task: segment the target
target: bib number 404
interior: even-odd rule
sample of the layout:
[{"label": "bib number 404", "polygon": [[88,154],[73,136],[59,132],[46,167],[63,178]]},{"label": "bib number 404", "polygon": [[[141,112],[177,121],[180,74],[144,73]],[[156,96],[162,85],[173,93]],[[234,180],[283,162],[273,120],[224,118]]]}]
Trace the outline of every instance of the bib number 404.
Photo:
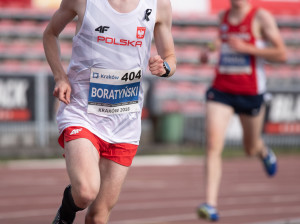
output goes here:
[{"label": "bib number 404", "polygon": [[140,69],[137,73],[133,72],[127,73],[125,73],[121,79],[121,80],[125,81],[125,82],[129,80],[130,81],[134,80],[135,79],[140,79],[141,77],[141,71]]}]

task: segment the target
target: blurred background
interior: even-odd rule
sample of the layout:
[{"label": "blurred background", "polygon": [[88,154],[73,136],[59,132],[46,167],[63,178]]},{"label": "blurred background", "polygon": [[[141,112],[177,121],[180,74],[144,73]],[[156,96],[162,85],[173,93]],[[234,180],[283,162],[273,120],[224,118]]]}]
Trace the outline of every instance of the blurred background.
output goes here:
[{"label": "blurred background", "polygon": [[[42,34],[53,12],[60,4],[60,0],[0,0],[0,158],[47,158],[60,156],[61,152],[57,142],[58,133],[56,125],[55,116],[58,103],[52,95],[54,81],[51,72],[44,55],[42,43]],[[217,13],[228,6],[229,1],[211,0],[171,0],[173,8],[173,33],[178,61],[177,71],[173,77],[169,79],[156,78],[146,73],[145,80],[146,98],[142,117],[143,127],[139,154],[166,153],[198,153],[202,151],[204,145],[205,125],[204,94],[214,75],[214,68],[217,58],[217,53],[209,54],[207,65],[200,63],[200,54],[206,44],[217,36]],[[299,152],[300,146],[300,1],[296,0],[275,1],[269,0],[253,0],[253,4],[265,7],[274,14],[280,28],[281,33],[288,48],[288,61],[284,64],[276,64],[266,63],[267,83],[269,91],[272,97],[268,105],[264,128],[264,137],[267,143],[276,150]],[[71,43],[75,30],[75,23],[70,23],[60,37],[61,57],[66,69],[71,55]],[[235,150],[241,146],[241,131],[238,120],[233,118],[229,127],[226,140],[226,151]],[[153,44],[152,55],[157,51]]]}]

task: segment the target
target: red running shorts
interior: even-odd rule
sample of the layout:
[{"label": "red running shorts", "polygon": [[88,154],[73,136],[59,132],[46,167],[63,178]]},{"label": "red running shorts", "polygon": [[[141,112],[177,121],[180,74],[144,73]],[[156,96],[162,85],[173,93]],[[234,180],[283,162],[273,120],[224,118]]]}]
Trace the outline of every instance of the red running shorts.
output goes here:
[{"label": "red running shorts", "polygon": [[137,151],[138,145],[131,144],[127,143],[118,143],[114,144],[106,142],[91,132],[87,129],[79,126],[72,126],[66,128],[58,138],[58,142],[64,149],[64,141],[68,142],[69,141],[81,138],[89,139],[98,151],[100,156],[113,161],[124,166],[129,167],[132,163],[132,161]]}]

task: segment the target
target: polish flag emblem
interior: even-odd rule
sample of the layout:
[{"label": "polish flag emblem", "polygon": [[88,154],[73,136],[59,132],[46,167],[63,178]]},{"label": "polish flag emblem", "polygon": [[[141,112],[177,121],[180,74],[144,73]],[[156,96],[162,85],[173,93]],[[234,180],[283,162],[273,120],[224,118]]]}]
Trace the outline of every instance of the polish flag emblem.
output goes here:
[{"label": "polish flag emblem", "polygon": [[137,39],[143,39],[145,35],[146,29],[146,27],[137,27],[137,34],[136,35]]}]

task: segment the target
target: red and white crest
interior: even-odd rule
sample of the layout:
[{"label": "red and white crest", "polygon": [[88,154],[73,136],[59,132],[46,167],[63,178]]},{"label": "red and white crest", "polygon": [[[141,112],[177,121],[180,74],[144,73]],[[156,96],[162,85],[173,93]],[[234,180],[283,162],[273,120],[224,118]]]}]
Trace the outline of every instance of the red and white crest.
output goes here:
[{"label": "red and white crest", "polygon": [[136,35],[137,39],[143,39],[145,35],[146,29],[146,27],[137,27],[137,34]]}]

